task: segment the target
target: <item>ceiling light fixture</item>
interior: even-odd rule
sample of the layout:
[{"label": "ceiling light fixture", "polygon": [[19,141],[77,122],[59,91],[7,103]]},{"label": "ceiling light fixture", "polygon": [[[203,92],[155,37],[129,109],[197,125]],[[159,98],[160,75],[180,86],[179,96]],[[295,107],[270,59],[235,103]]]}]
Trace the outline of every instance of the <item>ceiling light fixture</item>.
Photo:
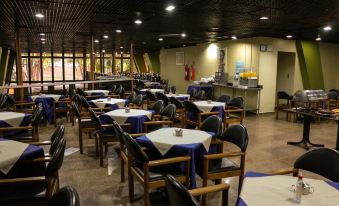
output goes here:
[{"label": "ceiling light fixture", "polygon": [[38,18],[44,18],[45,17],[42,13],[38,13],[34,15]]},{"label": "ceiling light fixture", "polygon": [[235,40],[236,39],[238,38],[234,35],[230,37],[232,38],[231,39]]},{"label": "ceiling light fixture", "polygon": [[42,42],[42,44],[45,44],[47,42]]},{"label": "ceiling light fixture", "polygon": [[181,37],[185,38],[183,37],[186,37],[186,33],[182,33],[181,36]]},{"label": "ceiling light fixture", "polygon": [[103,48],[102,52],[105,53],[105,50]]},{"label": "ceiling light fixture", "polygon": [[125,47],[121,46],[120,45],[120,49],[123,49]]},{"label": "ceiling light fixture", "polygon": [[142,21],[139,19],[138,19],[133,22],[136,24],[142,24]]},{"label": "ceiling light fixture", "polygon": [[45,38],[41,38],[41,41],[45,41],[46,39]]},{"label": "ceiling light fixture", "polygon": [[318,41],[321,41],[322,40],[320,34],[318,34],[317,38],[314,40]]},{"label": "ceiling light fixture", "polygon": [[174,5],[171,5],[167,6],[165,10],[168,11],[172,11],[176,8],[175,7]]},{"label": "ceiling light fixture", "polygon": [[160,38],[157,40],[162,41],[163,41],[163,38]]},{"label": "ceiling light fixture", "polygon": [[291,35],[287,35],[286,38],[293,38],[293,36]]},{"label": "ceiling light fixture", "polygon": [[262,16],[261,18],[260,16],[260,20],[268,20],[270,18],[266,16]]},{"label": "ceiling light fixture", "polygon": [[99,40],[95,39],[94,41],[95,43],[99,43]]},{"label": "ceiling light fixture", "polygon": [[123,31],[119,29],[118,30],[117,28],[116,33],[121,33]]},{"label": "ceiling light fixture", "polygon": [[108,39],[110,37],[108,35],[104,35],[103,38]]},{"label": "ceiling light fixture", "polygon": [[332,27],[330,26],[326,26],[322,29],[325,31],[329,31],[332,30]]},{"label": "ceiling light fixture", "polygon": [[45,36],[45,33],[40,33],[40,36]]}]

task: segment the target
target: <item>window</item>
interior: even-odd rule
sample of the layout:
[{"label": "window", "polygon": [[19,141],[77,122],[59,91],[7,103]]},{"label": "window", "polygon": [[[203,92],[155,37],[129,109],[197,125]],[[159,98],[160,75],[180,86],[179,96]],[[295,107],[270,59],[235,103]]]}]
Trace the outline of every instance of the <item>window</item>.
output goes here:
[{"label": "window", "polygon": [[45,58],[45,56],[42,60],[43,70],[43,81],[52,81],[52,65],[51,58]]},{"label": "window", "polygon": [[31,62],[30,60],[31,66],[31,81],[41,81],[41,65],[40,58],[31,58]]},{"label": "window", "polygon": [[112,73],[112,60],[108,58],[105,58],[104,61],[104,72],[105,74],[109,74]]},{"label": "window", "polygon": [[76,58],[75,61],[75,80],[84,80],[84,68],[83,70],[84,65],[83,58]]},{"label": "window", "polygon": [[[28,58],[22,58],[22,75],[23,81],[29,81],[29,69],[28,62]],[[13,69],[13,73],[15,72]]]},{"label": "window", "polygon": [[65,58],[65,80],[73,80],[73,59],[71,58]]},{"label": "window", "polygon": [[11,81],[12,82],[17,82],[16,71],[17,71],[15,61],[14,63],[12,72]]},{"label": "window", "polygon": [[115,71],[117,72],[121,72],[121,59],[119,58],[120,59],[116,58],[115,61],[116,62],[115,67]]},{"label": "window", "polygon": [[62,81],[63,79],[63,74],[62,69],[63,71],[62,64],[62,59],[60,58],[54,58],[54,81]]},{"label": "window", "polygon": [[123,59],[123,71],[129,71],[130,69],[130,59]]}]

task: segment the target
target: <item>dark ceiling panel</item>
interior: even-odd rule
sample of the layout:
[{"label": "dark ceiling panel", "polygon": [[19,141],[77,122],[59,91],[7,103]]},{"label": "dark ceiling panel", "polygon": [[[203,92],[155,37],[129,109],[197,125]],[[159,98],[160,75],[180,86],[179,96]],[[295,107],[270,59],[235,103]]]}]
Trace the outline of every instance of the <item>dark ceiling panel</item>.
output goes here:
[{"label": "dark ceiling panel", "polygon": [[[0,43],[14,46],[16,29],[20,29],[20,35],[23,51],[29,49],[34,52],[42,50],[60,52],[60,50],[82,52],[89,51],[91,35],[101,42],[95,44],[95,51],[103,49],[109,52],[121,51],[120,47],[129,48],[129,43],[133,39],[136,51],[144,51],[168,47],[188,45],[204,42],[228,39],[234,34],[239,38],[258,36],[265,36],[283,38],[288,34],[292,34],[295,38],[313,40],[320,32],[324,41],[329,42],[339,43],[339,29],[337,29],[339,17],[339,2],[335,0],[310,1],[291,0],[186,0],[71,0],[0,0]],[[166,12],[165,8],[171,2],[177,7],[173,12]],[[40,33],[46,33],[47,44],[42,45]],[[324,32],[321,27],[328,24],[333,27],[332,31]],[[139,18],[143,21],[143,25],[135,25],[134,20]],[[34,17],[39,12],[46,16],[41,19]],[[187,34],[186,39],[179,36],[183,31]],[[258,20],[262,16],[268,16],[269,20]],[[120,28],[123,32],[119,34],[114,31]],[[104,39],[102,35],[108,35],[109,39]],[[164,38],[162,42],[158,41],[159,37]]]}]

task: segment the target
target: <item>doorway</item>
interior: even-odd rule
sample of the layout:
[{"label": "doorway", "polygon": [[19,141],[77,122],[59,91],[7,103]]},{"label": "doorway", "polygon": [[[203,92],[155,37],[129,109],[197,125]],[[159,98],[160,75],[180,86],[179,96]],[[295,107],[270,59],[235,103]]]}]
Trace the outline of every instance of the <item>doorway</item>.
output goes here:
[{"label": "doorway", "polygon": [[293,94],[294,90],[294,83],[295,67],[295,63],[296,53],[294,52],[278,52],[277,67],[277,75],[276,88],[276,92],[280,91],[284,91],[291,95]]}]

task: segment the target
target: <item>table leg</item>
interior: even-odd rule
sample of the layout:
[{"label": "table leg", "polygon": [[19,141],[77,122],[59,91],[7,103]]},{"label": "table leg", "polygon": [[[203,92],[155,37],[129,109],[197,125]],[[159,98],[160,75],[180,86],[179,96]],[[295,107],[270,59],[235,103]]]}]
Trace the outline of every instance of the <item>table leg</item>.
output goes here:
[{"label": "table leg", "polygon": [[337,132],[336,146],[335,150],[339,151],[339,121],[336,121],[338,125]]},{"label": "table leg", "polygon": [[292,145],[300,146],[305,149],[308,150],[309,150],[310,146],[320,147],[324,147],[324,145],[322,144],[315,144],[310,141],[309,137],[310,131],[311,117],[309,116],[304,116],[303,131],[303,136],[302,140],[301,140],[297,142],[287,142],[287,144]]}]

